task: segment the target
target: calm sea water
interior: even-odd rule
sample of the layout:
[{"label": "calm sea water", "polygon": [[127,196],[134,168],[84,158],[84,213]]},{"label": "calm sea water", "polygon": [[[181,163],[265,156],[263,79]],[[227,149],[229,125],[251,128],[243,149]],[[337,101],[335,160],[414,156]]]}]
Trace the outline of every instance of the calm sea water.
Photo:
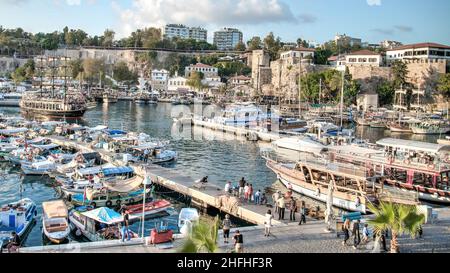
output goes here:
[{"label": "calm sea water", "polygon": [[[255,189],[263,189],[271,186],[276,179],[275,175],[265,166],[265,162],[260,155],[260,148],[268,145],[247,142],[243,139],[237,139],[233,136],[197,128],[184,128],[180,137],[180,130],[174,127],[172,116],[173,108],[172,104],[162,103],[152,106],[137,105],[131,102],[121,102],[110,105],[100,104],[94,109],[86,113],[82,123],[92,126],[103,124],[113,128],[146,133],[154,137],[171,141],[170,148],[177,151],[179,155],[178,161],[165,167],[180,170],[184,173],[195,178],[206,176],[216,183],[223,184],[227,181],[236,182],[242,177],[254,185]],[[43,212],[41,206],[42,202],[57,198],[50,179],[39,177],[25,177],[21,175],[19,169],[12,169],[8,164],[2,164],[0,174],[0,204],[12,202],[24,197],[31,198],[39,205],[39,213]],[[366,127],[357,129],[357,135],[373,142],[383,137],[392,136],[388,130],[368,128]],[[41,214],[38,214],[36,226],[32,230],[25,243],[26,246],[43,245],[42,233]],[[167,221],[172,228],[176,228],[177,215],[175,215],[145,222],[146,231],[161,221]],[[405,135],[399,134],[391,137],[436,142],[437,137]],[[0,112],[19,115],[19,108],[0,108]],[[175,210],[179,210],[184,205],[172,200],[175,205]],[[139,230],[140,224],[136,223],[133,227],[135,231]]]}]

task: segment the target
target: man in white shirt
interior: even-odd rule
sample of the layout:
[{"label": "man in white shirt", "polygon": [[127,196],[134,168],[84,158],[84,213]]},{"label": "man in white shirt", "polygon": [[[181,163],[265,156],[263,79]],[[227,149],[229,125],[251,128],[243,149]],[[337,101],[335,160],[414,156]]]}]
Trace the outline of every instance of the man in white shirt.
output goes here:
[{"label": "man in white shirt", "polygon": [[229,194],[231,189],[231,182],[227,182],[225,186],[225,190],[224,188],[225,193]]}]

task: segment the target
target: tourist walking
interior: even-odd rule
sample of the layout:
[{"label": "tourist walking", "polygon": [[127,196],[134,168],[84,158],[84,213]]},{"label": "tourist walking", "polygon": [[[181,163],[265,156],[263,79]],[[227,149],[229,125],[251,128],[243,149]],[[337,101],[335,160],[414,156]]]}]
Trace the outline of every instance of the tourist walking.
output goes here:
[{"label": "tourist walking", "polygon": [[235,252],[238,253],[243,253],[243,236],[238,229],[235,233],[234,238]]},{"label": "tourist walking", "polygon": [[347,245],[347,242],[350,236],[349,234],[350,226],[350,220],[351,219],[347,218],[344,223],[342,229],[343,229],[344,237],[344,242],[343,240],[342,245]]},{"label": "tourist walking", "polygon": [[228,244],[229,242],[229,237],[230,233],[231,225],[230,215],[227,214],[225,217],[225,218],[222,223],[223,227],[223,231],[224,243]]},{"label": "tourist walking", "polygon": [[285,201],[284,196],[280,196],[277,202],[279,210],[278,216],[279,214],[279,219],[277,220],[284,220],[285,209],[286,205]]},{"label": "tourist walking", "polygon": [[363,239],[362,241],[364,244],[368,242],[369,240],[369,233],[368,224],[365,224],[363,230]]},{"label": "tourist walking", "polygon": [[282,192],[278,191],[276,192],[272,195],[273,205],[275,208],[275,213],[278,213],[279,209],[278,204],[277,202],[280,197],[280,193]]},{"label": "tourist walking", "polygon": [[254,185],[250,184],[248,190],[248,199],[249,203],[253,201],[254,201],[254,197],[253,192],[254,194],[253,186]]},{"label": "tourist walking", "polygon": [[300,220],[299,225],[302,225],[302,223],[306,224],[306,205],[305,201],[303,201],[301,202],[300,213]]},{"label": "tourist walking", "polygon": [[295,216],[296,211],[297,213],[297,202],[294,197],[291,197],[290,206],[290,221],[296,221]]},{"label": "tourist walking", "polygon": [[126,213],[123,209],[122,211],[123,220],[122,225],[121,232],[122,238],[122,242],[126,241],[125,240],[125,236],[127,237],[127,241],[129,241],[131,240],[129,228],[129,217],[128,213]]},{"label": "tourist walking", "polygon": [[354,236],[354,243],[353,248],[356,250],[361,241],[360,234],[360,220],[358,220],[354,222],[353,225],[352,235]]},{"label": "tourist walking", "polygon": [[245,191],[244,191],[246,183],[245,179],[243,176],[239,182],[239,198],[243,198],[244,196]]},{"label": "tourist walking", "polygon": [[254,196],[254,201],[256,205],[260,205],[261,190],[257,190],[257,191]]},{"label": "tourist walking", "polygon": [[249,196],[249,185],[247,182],[244,188],[244,199],[247,203],[248,202]]},{"label": "tourist walking", "polygon": [[268,210],[265,216],[265,237],[269,237],[270,236],[270,232],[272,225],[272,221],[273,217],[272,212],[271,210]]}]

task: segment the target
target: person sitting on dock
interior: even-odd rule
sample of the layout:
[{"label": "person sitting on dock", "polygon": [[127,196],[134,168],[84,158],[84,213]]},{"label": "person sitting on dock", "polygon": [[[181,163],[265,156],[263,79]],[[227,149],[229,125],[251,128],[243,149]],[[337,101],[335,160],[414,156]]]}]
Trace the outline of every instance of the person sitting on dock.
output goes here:
[{"label": "person sitting on dock", "polygon": [[21,244],[21,240],[17,233],[13,231],[11,234],[12,239],[11,240],[7,247],[9,253],[17,252],[17,250],[20,246]]},{"label": "person sitting on dock", "polygon": [[230,181],[228,181],[225,186],[224,190],[226,194],[231,194],[231,188],[232,186]]},{"label": "person sitting on dock", "polygon": [[261,199],[260,202],[261,205],[267,205],[268,201],[265,193],[262,193]]}]

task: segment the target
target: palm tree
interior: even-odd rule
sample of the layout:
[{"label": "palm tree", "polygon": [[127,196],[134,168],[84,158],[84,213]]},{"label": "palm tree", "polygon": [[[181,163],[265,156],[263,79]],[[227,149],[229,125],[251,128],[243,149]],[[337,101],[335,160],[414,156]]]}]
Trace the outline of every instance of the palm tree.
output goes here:
[{"label": "palm tree", "polygon": [[425,216],[417,213],[417,207],[415,206],[381,202],[378,208],[369,203],[369,209],[377,216],[373,219],[368,221],[369,225],[373,226],[375,234],[379,235],[386,230],[391,230],[392,235],[391,242],[391,253],[399,253],[398,235],[399,236],[403,234],[409,234],[413,239],[417,235],[421,226],[424,222]]},{"label": "palm tree", "polygon": [[219,248],[218,243],[219,217],[217,216],[214,221],[212,225],[204,220],[201,220],[196,224],[192,227],[192,231],[181,250],[181,253],[213,253],[217,252]]}]

